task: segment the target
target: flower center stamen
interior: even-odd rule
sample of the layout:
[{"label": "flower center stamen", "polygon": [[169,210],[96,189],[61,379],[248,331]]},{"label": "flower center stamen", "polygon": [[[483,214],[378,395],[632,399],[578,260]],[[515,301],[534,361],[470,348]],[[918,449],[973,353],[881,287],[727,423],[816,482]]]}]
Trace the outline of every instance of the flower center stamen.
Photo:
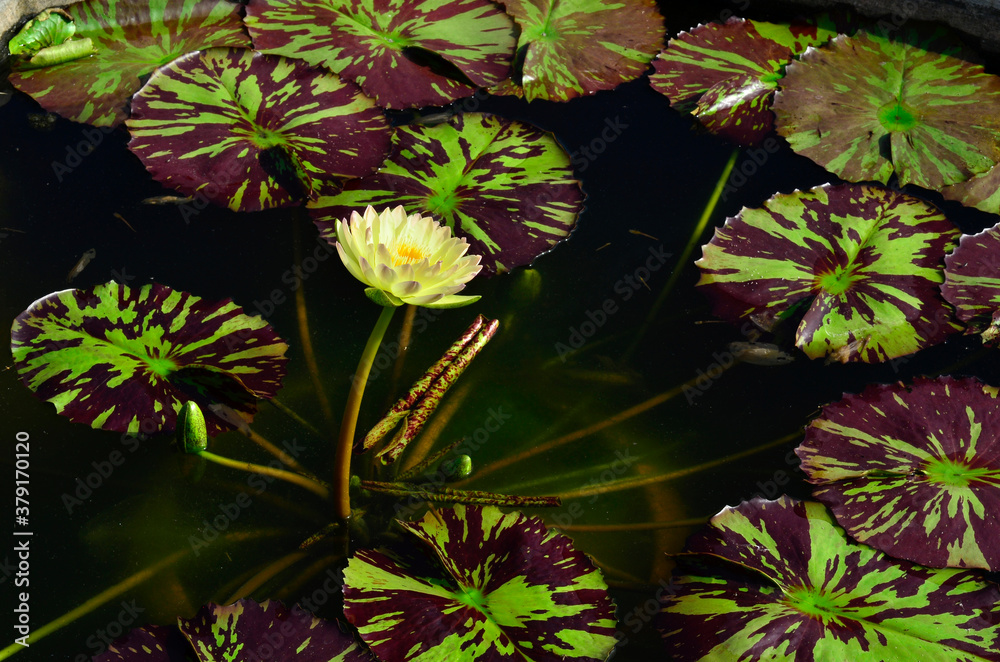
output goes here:
[{"label": "flower center stamen", "polygon": [[409,244],[402,244],[397,246],[394,252],[393,266],[399,266],[403,264],[411,264],[423,259],[428,256],[420,247]]}]

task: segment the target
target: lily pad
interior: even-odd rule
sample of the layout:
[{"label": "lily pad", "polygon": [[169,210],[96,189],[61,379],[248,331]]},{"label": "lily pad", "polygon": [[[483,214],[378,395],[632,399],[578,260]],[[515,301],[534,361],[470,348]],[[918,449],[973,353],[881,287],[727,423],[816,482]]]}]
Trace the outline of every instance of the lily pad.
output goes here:
[{"label": "lily pad", "polygon": [[1000,257],[1000,226],[995,226],[975,235],[963,235],[958,246],[945,260],[945,281],[941,287],[943,296],[955,309],[957,317],[967,325],[967,333],[982,333],[984,342],[995,342],[1000,334]]},{"label": "lily pad", "polygon": [[807,428],[804,443],[796,450],[809,481],[817,486],[813,495],[831,508],[838,522],[852,537],[896,557],[935,567],[966,567],[1000,570],[1000,403],[997,389],[970,378],[943,377],[935,379],[919,378],[909,387],[901,383],[869,386],[860,395],[849,395],[830,405]]},{"label": "lily pad", "polygon": [[785,662],[863,660],[913,660],[951,662],[980,662],[1000,658],[1000,590],[972,570],[926,568],[893,558],[847,539],[823,505],[780,497],[777,501],[752,500],[734,508],[728,507],[713,518],[706,529],[690,538],[684,555],[677,558],[686,573],[674,579],[657,623],[673,660],[765,660]]},{"label": "lily pad", "polygon": [[174,430],[178,411],[186,400],[194,400],[205,413],[210,435],[234,428],[233,418],[251,419],[256,411],[256,399],[274,397],[285,371],[287,346],[260,317],[247,315],[230,300],[214,302],[155,283],[136,288],[112,282],[89,289],[59,291],[36,301],[15,319],[11,333],[14,365],[23,383],[40,397],[53,403],[60,414],[95,428],[135,434]]},{"label": "lily pad", "polygon": [[732,321],[748,318],[767,332],[803,308],[807,308],[796,333],[796,345],[812,358],[825,356],[842,361],[878,362],[902,356],[937,343],[958,329],[937,288],[943,280],[944,255],[956,245],[960,232],[939,211],[919,199],[875,185],[845,184],[775,195],[759,209],[744,209],[717,231],[697,264],[703,273],[698,284],[713,300],[716,315]]},{"label": "lily pad", "polygon": [[992,214],[1000,214],[1000,167],[994,166],[990,170],[958,183],[943,187],[941,193],[945,199],[956,201],[963,205],[976,208]]},{"label": "lily pad", "polygon": [[620,0],[612,4],[601,0],[505,0],[503,4],[520,28],[517,46],[518,55],[515,81],[506,81],[492,90],[495,94],[515,94],[531,100],[538,99],[561,101],[610,89],[641,76],[663,43],[663,19],[654,0]]},{"label": "lily pad", "polygon": [[651,87],[669,98],[672,106],[691,113],[710,131],[742,145],[756,145],[773,130],[774,116],[770,109],[774,93],[787,65],[808,47],[823,44],[836,34],[832,29],[806,24],[775,24],[732,17],[723,24],[713,23],[702,25],[671,40],[654,62],[655,73],[650,76]]},{"label": "lily pad", "polygon": [[136,96],[128,126],[132,136],[129,146],[158,181],[187,195],[198,194],[236,211],[253,211],[292,204],[304,197],[309,198],[336,191],[345,180],[372,173],[389,151],[391,131],[381,111],[354,84],[341,81],[336,75],[321,72],[300,61],[235,49],[212,49],[187,55],[158,70]]},{"label": "lily pad", "polygon": [[345,614],[381,661],[396,662],[407,660],[468,660],[528,659],[539,662],[606,660],[615,643],[614,607],[601,574],[584,554],[574,550],[568,537],[548,530],[540,519],[516,513],[504,514],[495,507],[457,507],[427,514],[421,522],[399,524],[430,552],[431,562],[410,547],[404,557],[384,550],[359,550],[345,569]]},{"label": "lily pad", "polygon": [[211,47],[250,47],[239,14],[239,5],[228,0],[85,0],[67,7],[66,11],[74,21],[76,37],[83,39],[90,38],[97,52],[92,56],[40,69],[14,70],[9,77],[13,85],[34,98],[47,110],[73,120],[99,126],[116,126],[126,118],[128,101],[140,87],[142,79],[159,67],[187,53]]},{"label": "lily pad", "polygon": [[496,5],[486,0],[371,0],[367,2],[351,2],[347,0],[251,0],[247,7],[246,22],[256,50],[301,59],[315,65],[321,65],[356,83],[383,108],[402,108],[446,104],[456,99],[473,95],[476,86],[491,86],[503,80],[509,72],[514,50],[514,27],[510,18]]},{"label": "lily pad", "polygon": [[470,253],[482,255],[485,272],[502,272],[528,263],[566,237],[571,231],[582,208],[583,194],[578,180],[574,179],[569,156],[552,135],[524,123],[483,114],[465,114],[437,126],[409,126],[397,128],[389,157],[376,174],[349,183],[338,195],[322,197],[308,205],[322,236],[330,242],[336,241],[335,221],[350,218],[351,211],[372,206],[377,209],[402,205],[407,212],[429,215],[452,228],[454,234],[470,241]]},{"label": "lily pad", "polygon": [[109,646],[106,652],[94,658],[94,662],[179,662],[196,659],[200,662],[220,662],[224,660],[265,660],[272,662],[374,662],[374,658],[349,634],[345,632],[335,623],[320,619],[298,606],[288,608],[280,602],[269,600],[259,604],[249,599],[244,599],[225,607],[208,602],[192,619],[178,618],[178,626],[149,626],[135,629]]},{"label": "lily pad", "polygon": [[934,38],[920,42],[917,33],[911,31],[907,40],[895,40],[861,32],[852,37],[838,36],[825,48],[808,50],[798,62],[790,64],[774,103],[778,130],[796,151],[848,181],[874,180],[886,183],[894,172],[901,185],[911,183],[934,189],[965,180],[994,166],[1000,159],[1000,115],[995,110],[1000,101],[1000,78],[984,73],[983,67],[935,50]]}]

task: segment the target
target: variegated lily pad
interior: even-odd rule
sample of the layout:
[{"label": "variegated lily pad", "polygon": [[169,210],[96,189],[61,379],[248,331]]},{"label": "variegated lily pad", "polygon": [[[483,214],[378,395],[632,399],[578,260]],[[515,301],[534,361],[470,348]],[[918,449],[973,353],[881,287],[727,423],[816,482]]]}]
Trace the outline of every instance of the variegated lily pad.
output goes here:
[{"label": "variegated lily pad", "polygon": [[766,660],[777,662],[868,660],[919,660],[949,662],[980,662],[1000,659],[1000,590],[972,570],[926,568],[891,558],[870,547],[850,541],[821,504],[781,498],[775,501],[756,500],[727,508],[713,518],[707,528],[690,539],[686,549],[691,555],[678,558],[684,573],[674,579],[657,623],[673,660],[679,662],[717,660]]},{"label": "variegated lily pad", "polygon": [[967,325],[967,333],[982,333],[984,342],[996,342],[1000,334],[1000,226],[995,226],[975,235],[964,235],[955,251],[946,257],[945,282],[941,287],[944,298],[955,308],[957,317]]},{"label": "variegated lily pad", "polygon": [[918,199],[880,186],[845,184],[775,195],[759,209],[746,209],[726,223],[703,249],[700,286],[714,301],[716,315],[732,321],[747,318],[768,332],[800,309],[808,307],[796,333],[796,345],[813,358],[825,356],[842,361],[876,362],[902,356],[939,342],[958,329],[938,289],[943,279],[944,255],[956,245],[960,232],[936,209]]},{"label": "variegated lily pad", "polygon": [[801,24],[785,25],[755,21],[733,17],[723,24],[712,23],[700,26],[671,40],[654,62],[655,73],[650,76],[651,87],[669,98],[672,106],[691,113],[710,131],[742,145],[752,145],[766,137],[773,130],[774,116],[770,109],[774,93],[787,65],[808,47],[823,44],[836,34],[829,28]]},{"label": "variegated lily pad", "polygon": [[469,662],[527,658],[536,662],[591,661],[606,660],[615,643],[614,607],[600,573],[585,555],[575,550],[567,537],[548,530],[540,519],[515,513],[505,514],[495,507],[458,507],[427,514],[421,522],[399,524],[425,547],[433,561],[410,550],[404,557],[382,550],[360,550],[345,569],[345,615],[381,660],[392,662],[415,660],[465,660]]},{"label": "variegated lily pad", "polygon": [[918,44],[916,33],[910,32],[907,40],[895,40],[860,32],[853,37],[838,36],[825,48],[810,50],[788,68],[774,103],[778,132],[786,138],[793,149],[848,181],[874,180],[886,183],[894,172],[901,184],[911,183],[937,190],[991,169],[1000,159],[1000,115],[995,110],[1000,101],[1000,77],[984,73],[983,67],[934,50],[934,42]]},{"label": "variegated lily pad", "polygon": [[[514,52],[514,27],[510,18],[495,4],[486,0],[369,0],[365,2],[354,0],[252,0],[248,3],[246,22],[257,50],[304,60],[315,65],[322,65],[359,85],[384,108],[402,108],[446,104],[456,99],[472,95],[476,86],[491,86],[504,79],[509,72]],[[438,59],[443,66],[431,66]]]},{"label": "variegated lily pad", "polygon": [[89,289],[59,291],[38,300],[15,319],[11,333],[14,365],[23,382],[40,397],[53,403],[61,415],[95,428],[135,434],[174,430],[178,411],[185,401],[193,400],[204,410],[210,435],[233,428],[233,418],[251,420],[256,410],[256,399],[274,397],[284,373],[286,345],[260,317],[248,316],[230,300],[210,302],[156,283],[134,288],[112,282]]},{"label": "variegated lily pad", "polygon": [[335,623],[320,619],[298,606],[288,608],[280,602],[269,600],[259,604],[248,598],[223,607],[212,603],[203,606],[192,619],[179,618],[177,627],[150,626],[135,629],[109,646],[106,652],[94,658],[94,662],[181,662],[195,659],[201,662],[221,662],[225,660],[265,660],[272,662],[375,662],[371,654]]},{"label": "variegated lily pad", "polygon": [[295,60],[235,49],[214,49],[190,54],[157,71],[135,97],[132,116],[127,123],[133,138],[129,145],[157,180],[188,195],[198,194],[236,211],[252,211],[277,207],[336,191],[345,180],[372,173],[388,152],[391,131],[381,111],[354,85]]},{"label": "variegated lily pad", "polygon": [[992,214],[1000,214],[1000,166],[995,166],[989,170],[964,181],[941,188],[942,195],[947,199],[956,201],[963,205],[976,208]]},{"label": "variegated lily pad", "polygon": [[239,14],[239,5],[228,0],[84,0],[65,9],[74,21],[77,38],[90,38],[97,52],[92,56],[41,69],[14,70],[9,77],[15,87],[35,98],[45,109],[76,121],[101,126],[115,126],[126,118],[128,101],[141,85],[141,80],[157,68],[187,53],[210,47],[250,47]]},{"label": "variegated lily pad", "polygon": [[375,175],[351,182],[338,195],[323,197],[308,205],[323,238],[335,242],[335,220],[349,218],[351,210],[403,206],[408,213],[428,214],[451,227],[455,234],[470,241],[470,253],[483,255],[482,265],[489,272],[501,272],[530,262],[569,235],[582,208],[583,194],[578,180],[574,179],[568,154],[551,135],[529,125],[484,114],[466,114],[438,126],[405,126],[395,132],[391,154]]},{"label": "variegated lily pad", "polygon": [[596,0],[505,0],[504,6],[520,27],[517,48],[518,54],[515,81],[506,81],[492,90],[498,94],[515,94],[531,100],[538,99],[561,101],[613,88],[642,75],[663,43],[663,19],[654,0],[623,0],[613,3]]},{"label": "variegated lily pad", "polygon": [[969,567],[1000,570],[1000,402],[997,389],[970,378],[941,377],[936,379],[918,378],[910,387],[901,383],[870,386],[859,395],[849,395],[830,405],[808,426],[803,444],[796,450],[809,481],[817,485],[813,494],[831,508],[839,523],[853,538],[897,557],[934,567]]}]

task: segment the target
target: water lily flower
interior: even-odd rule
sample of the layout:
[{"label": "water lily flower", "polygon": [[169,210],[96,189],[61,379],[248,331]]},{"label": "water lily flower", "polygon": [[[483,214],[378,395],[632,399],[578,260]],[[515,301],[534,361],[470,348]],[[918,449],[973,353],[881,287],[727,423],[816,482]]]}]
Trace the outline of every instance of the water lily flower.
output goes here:
[{"label": "water lily flower", "polygon": [[353,211],[350,220],[336,222],[337,250],[344,264],[357,279],[369,286],[365,291],[369,298],[383,306],[399,306],[405,303],[434,308],[447,308],[465,306],[478,300],[480,296],[461,296],[456,294],[481,270],[480,255],[466,255],[469,245],[464,238],[453,237],[450,228],[420,214],[407,215],[402,205],[378,213],[369,205],[363,215]]}]

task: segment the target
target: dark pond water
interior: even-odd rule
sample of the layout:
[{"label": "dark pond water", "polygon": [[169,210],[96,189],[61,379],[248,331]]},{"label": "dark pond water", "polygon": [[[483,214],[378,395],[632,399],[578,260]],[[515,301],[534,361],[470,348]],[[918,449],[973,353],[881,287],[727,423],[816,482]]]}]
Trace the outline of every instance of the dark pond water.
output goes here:
[{"label": "dark pond water", "polygon": [[[998,355],[983,351],[977,338],[958,338],[889,366],[827,365],[803,357],[784,367],[741,365],[717,375],[728,342],[745,339],[739,329],[713,321],[706,300],[693,289],[698,270],[677,262],[733,148],[695,129],[643,80],[564,105],[487,98],[478,109],[526,121],[553,132],[575,159],[588,204],[571,239],[535,262],[539,287],[533,297],[524,295],[523,274],[476,280],[469,289],[484,298],[474,307],[420,317],[398,381],[385,363],[368,388],[360,428],[377,421],[388,401],[434,361],[478,312],[502,320],[501,331],[452,393],[450,416],[437,432],[439,443],[466,437],[477,441],[473,459],[478,468],[599,422],[704,374],[697,388],[614,426],[477,478],[470,487],[541,495],[581,491],[635,477],[692,471],[638,488],[569,497],[561,510],[535,513],[560,526],[604,566],[618,605],[622,632],[630,639],[614,659],[647,660],[664,658],[644,607],[670,573],[670,560],[692,527],[587,531],[579,527],[705,518],[756,494],[809,496],[790,454],[801,428],[820,406],[869,383],[947,372],[1000,380]],[[66,287],[67,272],[89,248],[97,256],[72,284],[81,288],[114,279],[134,285],[155,281],[211,299],[230,297],[250,312],[263,314],[291,345],[289,374],[278,399],[320,428],[328,431],[303,355],[294,296],[300,288],[327,396],[339,414],[357,358],[378,313],[337,259],[304,261],[317,244],[315,227],[299,209],[239,215],[211,207],[187,218],[175,207],[141,205],[142,198],[166,193],[126,148],[125,131],[103,132],[62,120],[37,128],[38,105],[15,93],[0,110],[0,314],[6,325],[33,300]],[[0,373],[0,419],[4,437],[3,467],[12,466],[15,433],[31,435],[31,620],[34,631],[117,584],[116,594],[14,659],[87,660],[120,625],[166,623],[210,600],[223,602],[265,567],[284,558],[327,521],[324,512],[297,488],[276,484],[256,495],[242,475],[212,465],[201,476],[163,440],[124,444],[120,436],[71,424],[30,393],[9,368]],[[775,154],[739,153],[731,190],[719,201],[711,226],[773,194],[831,181],[825,171],[783,147]],[[338,597],[327,593],[330,559],[319,552],[295,563],[249,593],[259,598],[311,599],[321,615],[335,617]],[[321,473],[331,466],[331,436],[311,432],[265,403],[253,427],[266,438],[303,449],[299,460]],[[670,33],[718,18],[732,2],[663,7]],[[253,496],[213,544],[191,554],[191,538],[243,493]],[[212,444],[222,454],[260,461],[269,459],[244,437],[228,433]],[[11,623],[12,542],[0,551],[3,627]],[[989,216],[942,206],[967,232],[993,224]],[[133,585],[118,584],[176,553],[183,558]],[[791,435],[786,441],[735,461],[703,465]],[[563,360],[559,345],[573,345],[577,334],[588,334],[583,348]],[[654,314],[658,294],[679,269],[676,285]],[[609,300],[616,313],[598,314]],[[306,275],[295,288],[294,268]],[[76,492],[88,478],[94,487]],[[267,302],[276,290],[282,303]]]}]

